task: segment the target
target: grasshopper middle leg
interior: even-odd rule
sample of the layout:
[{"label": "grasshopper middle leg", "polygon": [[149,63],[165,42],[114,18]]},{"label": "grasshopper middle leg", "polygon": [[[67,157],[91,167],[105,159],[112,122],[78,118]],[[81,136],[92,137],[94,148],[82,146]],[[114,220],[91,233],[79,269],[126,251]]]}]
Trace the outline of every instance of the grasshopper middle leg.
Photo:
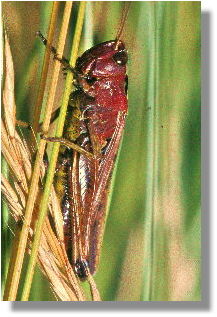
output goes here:
[{"label": "grasshopper middle leg", "polygon": [[40,137],[48,142],[58,142],[65,146],[74,150],[83,155],[84,155],[90,159],[93,159],[93,154],[87,151],[80,146],[75,143],[72,142],[66,139],[62,138],[51,137],[47,137],[43,135]]}]

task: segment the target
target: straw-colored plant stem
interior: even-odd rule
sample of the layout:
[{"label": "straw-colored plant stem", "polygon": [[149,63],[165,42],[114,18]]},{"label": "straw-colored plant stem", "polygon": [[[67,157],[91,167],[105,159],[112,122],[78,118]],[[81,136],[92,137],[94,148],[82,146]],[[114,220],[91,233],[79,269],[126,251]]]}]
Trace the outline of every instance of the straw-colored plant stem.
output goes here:
[{"label": "straw-colored plant stem", "polygon": [[150,83],[147,96],[147,102],[150,107],[149,115],[147,119],[147,132],[148,138],[147,142],[146,167],[146,175],[147,179],[146,188],[145,214],[144,229],[144,246],[145,250],[144,267],[145,267],[144,274],[145,287],[144,288],[144,300],[149,302],[151,295],[152,267],[153,263],[152,252],[153,219],[154,207],[154,194],[155,186],[154,188],[155,170],[156,157],[155,148],[156,139],[154,128],[155,130],[155,123],[156,108],[155,101],[156,97],[155,82],[156,52],[155,42],[156,36],[154,27],[155,25],[155,5],[152,3],[148,3],[148,10],[150,22],[148,31],[150,35],[148,44],[150,48],[149,53],[149,83]]},{"label": "straw-colored plant stem", "polygon": [[[12,301],[16,300],[16,296],[18,288],[23,262],[25,252],[27,243],[28,236],[32,215],[33,210],[38,188],[38,184],[40,173],[40,168],[44,153],[46,144],[46,141],[40,140],[33,171],[26,207],[25,214],[25,218],[20,236],[19,242],[18,242],[16,258],[14,262],[14,269],[12,274],[9,278],[11,279],[9,291],[5,293],[9,295],[4,300]],[[52,111],[55,93],[58,77],[59,72],[61,67],[59,62],[55,61],[50,91],[48,99],[46,112],[43,124],[43,131],[47,131],[49,127]],[[63,53],[64,45],[67,33],[68,26],[72,4],[72,2],[67,2],[65,7],[62,25],[58,44],[57,48],[61,55]]]},{"label": "straw-colored plant stem", "polygon": [[91,276],[93,275],[89,275],[88,277],[88,281],[90,288],[90,290],[93,302],[94,301],[101,301],[101,299],[100,294],[98,290],[95,282],[93,277]]},{"label": "straw-colored plant stem", "polygon": [[[40,205],[40,212],[37,223],[33,242],[32,246],[31,255],[27,271],[24,287],[21,299],[23,301],[27,301],[29,296],[30,291],[36,263],[37,259],[38,250],[40,243],[41,236],[43,228],[44,220],[47,213],[47,208],[49,199],[50,191],[53,181],[56,165],[60,144],[58,143],[54,143],[52,151],[50,161],[45,184],[44,191]],[[57,126],[56,137],[61,137],[63,130],[66,113],[70,94],[72,89],[73,74],[70,71],[67,75],[65,87],[60,114]],[[71,53],[70,64],[73,66],[75,63],[77,56],[79,44],[82,28],[84,18],[85,8],[86,2],[81,2],[79,10],[75,33],[72,46]],[[67,2],[66,6],[73,3]],[[47,131],[44,128],[43,131]]]},{"label": "straw-colored plant stem", "polygon": [[[49,61],[51,53],[49,47],[46,47],[44,59],[43,64],[41,77],[38,91],[37,98],[34,109],[33,120],[32,126],[35,133],[37,133],[39,128],[39,124],[40,116],[42,105],[45,89],[48,70],[49,65]],[[52,43],[57,20],[59,7],[60,3],[59,1],[54,1],[52,11],[49,27],[48,34],[47,38],[49,43]],[[32,137],[31,143],[30,144],[36,140]]]}]

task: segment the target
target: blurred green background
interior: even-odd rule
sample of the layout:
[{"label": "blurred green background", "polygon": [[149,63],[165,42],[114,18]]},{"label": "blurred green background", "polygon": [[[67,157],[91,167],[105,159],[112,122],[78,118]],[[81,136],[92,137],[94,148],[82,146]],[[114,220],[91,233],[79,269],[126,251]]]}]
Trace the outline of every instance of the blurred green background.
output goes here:
[{"label": "blurred green background", "polygon": [[[160,2],[141,1],[132,2],[122,36],[129,53],[129,113],[121,150],[119,157],[112,188],[110,208],[103,245],[99,269],[96,275],[96,281],[103,300],[140,301],[197,301],[201,299],[200,274],[200,238],[200,63],[200,2]],[[52,2],[12,2],[8,1],[3,3],[3,21],[9,36],[14,62],[15,72],[17,112],[18,119],[30,122],[36,95],[43,58],[44,48],[35,37],[35,31],[40,30],[46,35],[52,6]],[[125,2],[100,2],[88,2],[80,52],[97,43],[115,38]],[[3,205],[2,254],[2,275],[4,284],[10,252],[10,242],[13,237],[9,229],[7,211]],[[35,276],[30,299],[36,301],[55,300],[44,277],[38,271]],[[79,2],[73,4],[73,14],[69,32],[69,44],[72,38]],[[63,79],[60,78],[59,89],[61,93]],[[62,1],[61,8],[65,5]],[[57,94],[57,106],[59,101]]]}]

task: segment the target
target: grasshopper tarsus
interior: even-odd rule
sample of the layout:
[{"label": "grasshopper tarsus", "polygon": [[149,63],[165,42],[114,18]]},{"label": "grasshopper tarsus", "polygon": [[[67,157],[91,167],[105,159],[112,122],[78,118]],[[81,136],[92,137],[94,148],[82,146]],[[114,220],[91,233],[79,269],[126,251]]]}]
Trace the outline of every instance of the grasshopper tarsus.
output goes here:
[{"label": "grasshopper tarsus", "polygon": [[33,129],[31,125],[31,124],[28,123],[20,120],[16,120],[16,125],[22,127],[24,127],[32,131]]}]

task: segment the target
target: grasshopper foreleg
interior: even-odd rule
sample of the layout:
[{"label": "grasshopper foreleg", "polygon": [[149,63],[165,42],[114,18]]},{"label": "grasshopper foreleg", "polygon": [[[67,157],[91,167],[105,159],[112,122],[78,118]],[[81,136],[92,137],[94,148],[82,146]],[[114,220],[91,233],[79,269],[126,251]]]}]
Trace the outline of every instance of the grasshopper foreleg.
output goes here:
[{"label": "grasshopper foreleg", "polygon": [[49,44],[47,40],[42,34],[40,31],[37,31],[36,34],[41,40],[44,45],[48,47],[53,55],[54,55],[54,59],[58,60],[64,67],[64,70],[68,70],[72,72],[72,73],[76,73],[74,69],[69,63],[68,59],[63,56],[59,58],[56,48]]}]

